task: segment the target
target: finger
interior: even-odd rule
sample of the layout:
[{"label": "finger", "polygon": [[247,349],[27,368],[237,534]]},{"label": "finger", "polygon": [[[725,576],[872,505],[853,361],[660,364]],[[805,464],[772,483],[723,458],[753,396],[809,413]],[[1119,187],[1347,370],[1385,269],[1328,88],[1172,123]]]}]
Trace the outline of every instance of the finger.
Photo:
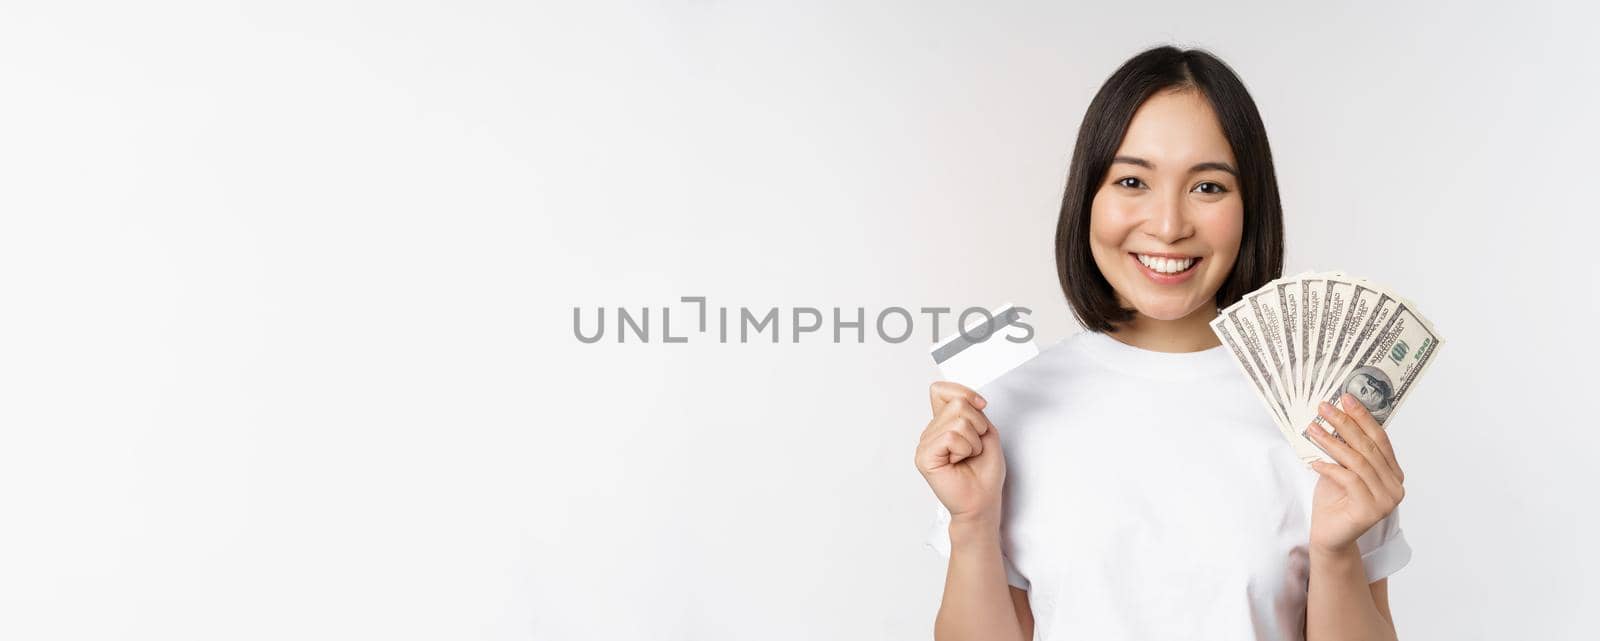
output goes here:
[{"label": "finger", "polygon": [[992,447],[998,447],[1000,438],[998,432],[998,427],[991,423],[988,430],[980,436],[986,449]]},{"label": "finger", "polygon": [[1339,465],[1329,463],[1319,460],[1313,460],[1310,466],[1318,473],[1344,489],[1356,511],[1352,516],[1375,523],[1385,517],[1394,509],[1394,505],[1384,505],[1370,495],[1367,483],[1357,474]]},{"label": "finger", "polygon": [[[1361,425],[1352,415],[1327,403],[1320,403],[1319,414],[1336,425],[1337,431],[1351,449],[1360,454],[1373,471],[1373,477],[1367,481],[1381,484],[1384,493],[1390,497],[1396,496],[1400,488],[1400,483],[1378,446],[1372,441],[1365,426]],[[1350,405],[1360,406],[1360,402],[1350,397]],[[1374,486],[1375,494],[1378,488]]]},{"label": "finger", "polygon": [[1347,393],[1342,396],[1341,404],[1346,413],[1352,417],[1381,452],[1390,468],[1402,484],[1404,480],[1404,474],[1398,463],[1385,427],[1377,422],[1368,409],[1358,399]]},{"label": "finger", "polygon": [[992,424],[982,410],[975,407],[964,397],[957,397],[949,401],[945,402],[925,430],[923,437],[930,436],[929,431],[938,431],[939,427],[953,418],[959,416],[967,418],[976,431],[974,436],[981,436],[992,428]]},{"label": "finger", "polygon": [[983,448],[981,437],[972,418],[963,413],[963,407],[970,409],[964,402],[953,402],[946,405],[944,409],[931,427],[929,437],[936,439],[942,438],[946,433],[953,433],[968,443],[967,451],[960,453],[951,463],[959,462],[963,457],[981,455]]},{"label": "finger", "polygon": [[953,456],[950,462],[954,464],[966,459],[982,455],[984,448],[982,440],[980,436],[974,436],[975,432],[969,427],[964,425],[960,427],[946,432],[955,435],[967,444],[967,450],[959,456]]},{"label": "finger", "polygon": [[[1306,430],[1307,434],[1340,465],[1353,472],[1361,478],[1366,487],[1365,495],[1371,499],[1378,499],[1380,492],[1386,494],[1373,466],[1359,453],[1346,443],[1340,440],[1313,422]],[[1337,418],[1325,418],[1338,429]]]},{"label": "finger", "polygon": [[948,461],[951,466],[971,457],[978,456],[978,452],[972,441],[962,433],[953,431],[946,432],[939,441],[950,454]]},{"label": "finger", "polygon": [[970,406],[964,399],[958,398],[957,399],[941,403],[938,410],[934,412],[930,420],[920,438],[924,440],[937,434],[950,419],[961,415],[965,408]]},{"label": "finger", "polygon": [[1371,504],[1373,499],[1364,482],[1357,474],[1339,465],[1332,464],[1319,460],[1312,460],[1311,466],[1318,474],[1328,479],[1341,487],[1352,500],[1358,503]]},{"label": "finger", "polygon": [[986,406],[986,400],[976,392],[960,384],[948,381],[936,381],[929,386],[930,404],[932,413],[938,414],[945,404],[957,399],[963,399],[977,409],[981,409]]},{"label": "finger", "polygon": [[[1306,430],[1307,435],[1329,455],[1340,466],[1354,473],[1361,479],[1365,489],[1363,493],[1369,498],[1378,499],[1381,494],[1387,494],[1383,490],[1383,485],[1371,463],[1345,441],[1333,435],[1313,421]],[[1324,417],[1334,429],[1338,430],[1338,417]]]},{"label": "finger", "polygon": [[944,432],[941,436],[937,437],[933,444],[933,450],[936,460],[946,465],[953,465],[965,459],[974,455],[972,443],[965,438],[958,432]]},{"label": "finger", "polygon": [[[918,446],[919,453],[926,450],[941,464],[954,463],[967,456],[973,455],[982,443],[974,431],[970,438],[960,430],[960,423],[966,420],[959,413],[959,403],[948,404],[940,415],[934,417],[924,431]],[[962,445],[957,448],[951,448],[952,438],[961,441]]]},{"label": "finger", "polygon": [[960,415],[968,419],[972,424],[979,436],[982,436],[992,428],[992,424],[983,411],[965,403],[959,403],[960,408]]},{"label": "finger", "polygon": [[972,455],[976,456],[980,455],[990,447],[994,426],[982,411],[971,406],[964,402],[954,402],[949,405],[961,408],[958,413],[959,423],[955,427],[959,428],[965,437],[977,444]]}]

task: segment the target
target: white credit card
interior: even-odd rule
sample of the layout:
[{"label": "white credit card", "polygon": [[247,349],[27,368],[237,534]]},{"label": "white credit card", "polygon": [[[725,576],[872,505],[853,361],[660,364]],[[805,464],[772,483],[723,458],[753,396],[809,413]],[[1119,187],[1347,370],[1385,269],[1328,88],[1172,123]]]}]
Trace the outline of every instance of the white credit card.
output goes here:
[{"label": "white credit card", "polygon": [[989,317],[972,318],[965,330],[956,332],[930,349],[930,353],[943,378],[975,390],[987,384],[1037,355],[1039,351],[1031,338],[1032,329],[1021,325],[1022,313],[1017,307],[1008,303],[992,311]]}]

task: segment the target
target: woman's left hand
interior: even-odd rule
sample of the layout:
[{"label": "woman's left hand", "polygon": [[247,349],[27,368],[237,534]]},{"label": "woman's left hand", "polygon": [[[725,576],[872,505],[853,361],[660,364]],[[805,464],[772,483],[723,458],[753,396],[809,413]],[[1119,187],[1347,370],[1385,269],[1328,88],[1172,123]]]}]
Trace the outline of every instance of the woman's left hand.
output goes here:
[{"label": "woman's left hand", "polygon": [[1316,551],[1329,552],[1345,550],[1353,546],[1358,537],[1391,513],[1404,497],[1404,474],[1398,464],[1385,430],[1356,398],[1346,393],[1339,403],[1346,409],[1342,411],[1325,402],[1319,407],[1319,413],[1344,440],[1335,437],[1314,423],[1307,431],[1311,438],[1340,464],[1336,465],[1314,460],[1311,467],[1321,476],[1314,490],[1310,543]]}]

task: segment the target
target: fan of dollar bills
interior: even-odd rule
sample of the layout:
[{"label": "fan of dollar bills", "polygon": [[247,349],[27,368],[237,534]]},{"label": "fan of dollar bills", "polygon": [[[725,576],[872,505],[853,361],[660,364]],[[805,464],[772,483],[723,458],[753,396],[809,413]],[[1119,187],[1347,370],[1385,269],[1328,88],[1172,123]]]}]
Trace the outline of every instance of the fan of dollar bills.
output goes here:
[{"label": "fan of dollar bills", "polygon": [[1210,326],[1235,359],[1302,461],[1334,461],[1306,435],[1315,424],[1332,431],[1317,415],[1318,404],[1324,400],[1342,409],[1341,396],[1347,391],[1361,402],[1384,427],[1433,358],[1443,340],[1412,302],[1375,283],[1338,272],[1304,273],[1275,280],[1220,312]]}]

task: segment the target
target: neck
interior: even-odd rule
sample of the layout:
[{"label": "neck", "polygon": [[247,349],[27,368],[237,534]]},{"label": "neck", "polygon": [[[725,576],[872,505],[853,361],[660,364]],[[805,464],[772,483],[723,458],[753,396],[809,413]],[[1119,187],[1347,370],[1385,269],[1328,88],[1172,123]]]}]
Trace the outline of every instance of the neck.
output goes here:
[{"label": "neck", "polygon": [[1209,322],[1216,317],[1218,311],[1214,302],[1208,302],[1181,319],[1169,320],[1155,319],[1136,312],[1133,319],[1118,325],[1108,334],[1119,341],[1130,346],[1157,352],[1181,353],[1200,351],[1218,346],[1220,342],[1209,326]]}]

